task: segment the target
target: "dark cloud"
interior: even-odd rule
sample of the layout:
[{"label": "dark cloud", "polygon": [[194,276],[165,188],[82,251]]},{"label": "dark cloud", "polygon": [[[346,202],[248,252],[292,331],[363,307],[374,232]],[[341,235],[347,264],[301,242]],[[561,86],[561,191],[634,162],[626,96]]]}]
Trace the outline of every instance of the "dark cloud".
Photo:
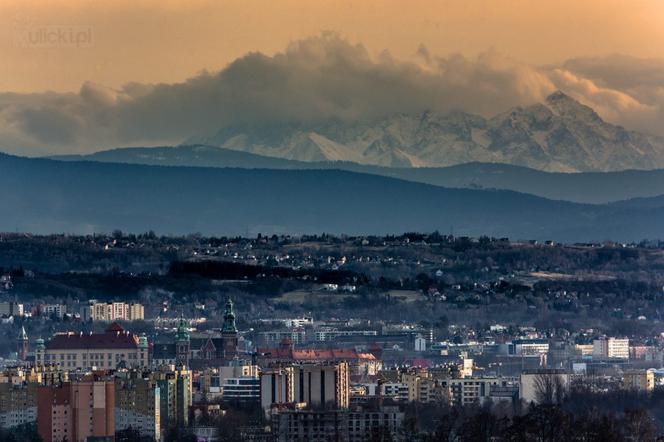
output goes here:
[{"label": "dark cloud", "polygon": [[352,44],[334,34],[326,34],[293,43],[283,52],[270,57],[259,53],[250,53],[216,73],[204,73],[179,84],[128,84],[119,91],[91,83],[85,83],[77,94],[0,94],[0,150],[21,154],[37,154],[67,152],[86,152],[121,145],[148,145],[179,142],[190,137],[209,135],[226,126],[314,122],[332,118],[351,121],[370,119],[401,112],[419,112],[425,109],[444,111],[459,109],[489,116],[513,106],[537,102],[557,88],[565,90],[613,121],[653,132],[663,131],[657,121],[664,107],[661,62],[626,59],[616,56],[599,59],[576,59],[555,67],[536,67],[519,63],[491,50],[471,59],[460,54],[437,58],[422,45],[418,50],[421,64],[396,60],[387,52],[372,58],[363,46]]}]

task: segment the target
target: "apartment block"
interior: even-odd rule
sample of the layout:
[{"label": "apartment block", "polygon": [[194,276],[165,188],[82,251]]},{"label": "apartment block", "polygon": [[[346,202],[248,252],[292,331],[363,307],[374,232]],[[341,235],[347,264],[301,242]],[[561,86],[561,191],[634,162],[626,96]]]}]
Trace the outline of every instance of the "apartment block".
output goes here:
[{"label": "apartment block", "polygon": [[361,442],[372,440],[404,441],[402,430],[405,415],[396,407],[382,407],[374,410],[315,410],[311,409],[301,410],[282,410],[272,416],[272,426],[278,442],[297,442],[301,441],[316,442],[338,441]]},{"label": "apartment block", "polygon": [[172,366],[168,367],[163,367],[156,371],[152,372],[151,379],[154,380],[159,388],[160,410],[160,420],[162,429],[172,426],[176,426],[183,427],[188,425],[189,421],[189,408],[192,403],[192,372],[185,369],[176,369]]},{"label": "apartment block", "polygon": [[15,302],[0,302],[0,316],[24,316],[24,308],[23,304]]},{"label": "apartment block", "polygon": [[449,396],[452,404],[465,406],[476,403],[480,403],[490,397],[492,388],[503,387],[509,384],[509,380],[502,378],[474,378],[453,379],[441,379],[440,384],[445,391],[449,391]]},{"label": "apartment block", "polygon": [[30,423],[34,423],[37,419],[37,392],[39,383],[24,378],[19,382],[4,382],[0,383],[0,427],[5,428],[10,428]]},{"label": "apartment block", "polygon": [[335,408],[347,409],[349,405],[350,385],[348,364],[344,362],[333,364],[305,364],[293,366],[294,386],[295,401],[314,406],[320,405],[333,404]]},{"label": "apartment block", "polygon": [[295,397],[293,367],[281,367],[269,368],[261,371],[259,378],[260,380],[260,395],[262,408],[267,411],[273,406],[291,403],[295,402]]},{"label": "apartment block", "polygon": [[612,359],[622,359],[629,360],[629,339],[625,338],[603,337],[604,338],[597,339],[593,341],[593,352],[592,354],[594,358],[605,359],[603,358]]},{"label": "apartment block", "polygon": [[42,316],[50,317],[54,316],[61,319],[67,312],[66,306],[62,304],[45,304],[40,307],[40,311]]},{"label": "apartment block", "polygon": [[116,372],[115,387],[115,423],[116,431],[121,431],[130,428],[139,432],[141,436],[147,436],[156,441],[160,440],[161,436],[160,407],[160,389],[156,382],[138,371],[133,370]]},{"label": "apartment block", "polygon": [[61,442],[65,440],[71,442],[85,442],[90,438],[115,437],[115,423],[114,414],[115,402],[114,381],[99,375],[86,375],[85,377],[55,386],[43,386],[38,388],[37,399],[37,421],[38,433],[44,442]]},{"label": "apartment block", "polygon": [[99,303],[94,302],[82,308],[81,315],[84,321],[123,321],[144,320],[144,306],[137,303],[128,304],[123,302]]}]

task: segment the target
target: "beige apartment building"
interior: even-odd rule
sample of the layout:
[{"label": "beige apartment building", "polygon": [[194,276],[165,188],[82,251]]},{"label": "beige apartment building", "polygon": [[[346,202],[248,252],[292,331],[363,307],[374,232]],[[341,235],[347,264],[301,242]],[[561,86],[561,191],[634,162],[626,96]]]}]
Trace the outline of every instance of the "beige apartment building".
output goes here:
[{"label": "beige apartment building", "polygon": [[604,359],[622,359],[629,360],[629,338],[602,337],[604,338],[597,339],[593,341],[593,358]]},{"label": "beige apartment building", "polygon": [[144,320],[144,305],[137,303],[133,303],[129,304],[121,302],[114,302],[110,303],[92,303],[84,307],[82,313],[82,317],[84,321],[125,321]]}]

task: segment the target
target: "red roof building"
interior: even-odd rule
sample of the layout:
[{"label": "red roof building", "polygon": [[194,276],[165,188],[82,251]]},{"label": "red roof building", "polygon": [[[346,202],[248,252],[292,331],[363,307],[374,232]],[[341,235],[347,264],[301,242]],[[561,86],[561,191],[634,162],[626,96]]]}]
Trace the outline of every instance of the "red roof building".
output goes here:
[{"label": "red roof building", "polygon": [[380,370],[382,365],[381,361],[376,358],[374,354],[359,352],[353,349],[295,349],[293,344],[290,339],[285,338],[277,348],[266,348],[258,349],[259,364],[263,366],[273,365],[279,363],[286,364],[301,363],[348,362],[351,376],[374,375]]},{"label": "red roof building", "polygon": [[88,369],[95,368],[109,369],[121,367],[145,367],[149,365],[149,346],[146,336],[138,336],[124,329],[117,323],[113,323],[102,333],[65,332],[55,334],[47,343],[37,346],[35,353],[35,358],[37,365],[54,365],[68,369]]}]

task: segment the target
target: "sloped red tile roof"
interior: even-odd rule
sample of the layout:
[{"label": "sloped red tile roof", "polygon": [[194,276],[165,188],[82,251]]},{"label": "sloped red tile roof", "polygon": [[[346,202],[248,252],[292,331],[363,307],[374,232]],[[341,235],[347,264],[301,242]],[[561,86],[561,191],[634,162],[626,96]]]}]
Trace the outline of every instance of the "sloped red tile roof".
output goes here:
[{"label": "sloped red tile roof", "polygon": [[83,349],[134,349],[138,347],[138,336],[126,331],[118,326],[123,331],[118,331],[111,325],[104,334],[90,334],[67,332],[69,333],[56,333],[53,337],[46,345],[47,350],[53,350],[64,349],[68,350]]},{"label": "sloped red tile roof", "polygon": [[106,332],[123,332],[124,330],[124,329],[119,323],[115,322],[113,322],[106,330]]}]

